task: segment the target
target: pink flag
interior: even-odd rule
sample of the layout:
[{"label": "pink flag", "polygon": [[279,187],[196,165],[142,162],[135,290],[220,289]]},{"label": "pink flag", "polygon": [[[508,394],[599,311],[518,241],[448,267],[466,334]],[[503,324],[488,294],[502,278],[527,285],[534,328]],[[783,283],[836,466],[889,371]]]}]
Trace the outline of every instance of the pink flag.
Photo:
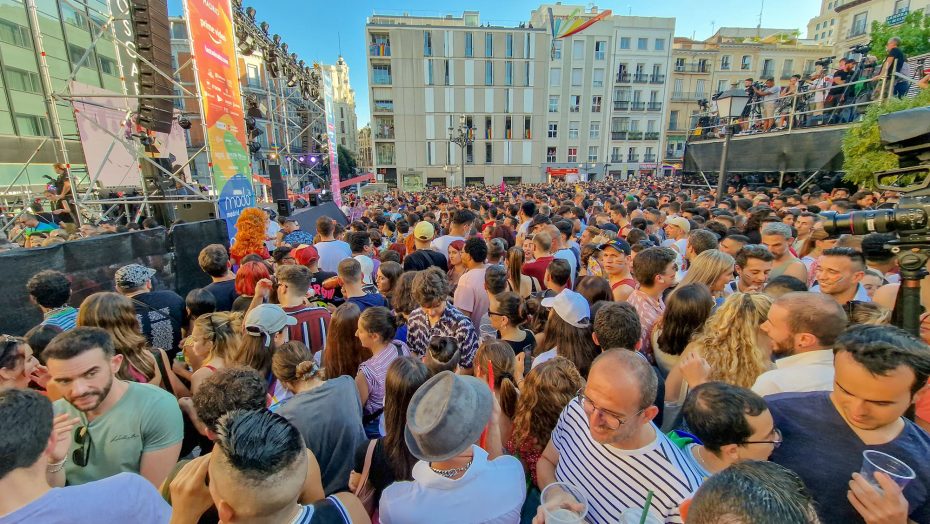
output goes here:
[{"label": "pink flag", "polygon": [[506,185],[504,181],[502,181],[499,190],[500,188],[500,193],[504,193]]}]

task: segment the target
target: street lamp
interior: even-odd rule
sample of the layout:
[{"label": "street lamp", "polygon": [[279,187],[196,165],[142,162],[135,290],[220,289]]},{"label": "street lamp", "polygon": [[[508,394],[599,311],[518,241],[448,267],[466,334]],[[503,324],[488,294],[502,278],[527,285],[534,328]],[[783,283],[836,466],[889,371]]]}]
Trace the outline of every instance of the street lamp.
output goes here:
[{"label": "street lamp", "polygon": [[459,119],[459,127],[448,127],[449,132],[450,142],[458,145],[461,150],[461,164],[462,180],[463,188],[465,185],[465,160],[466,148],[474,142],[471,132],[472,128],[467,125],[466,115],[462,114]]},{"label": "street lamp", "polygon": [[740,117],[748,102],[749,97],[745,89],[734,88],[721,94],[716,100],[719,119],[723,120],[724,126],[724,143],[722,149],[716,199],[718,203],[726,192],[726,174],[728,150],[732,134],[731,124],[731,120]]}]

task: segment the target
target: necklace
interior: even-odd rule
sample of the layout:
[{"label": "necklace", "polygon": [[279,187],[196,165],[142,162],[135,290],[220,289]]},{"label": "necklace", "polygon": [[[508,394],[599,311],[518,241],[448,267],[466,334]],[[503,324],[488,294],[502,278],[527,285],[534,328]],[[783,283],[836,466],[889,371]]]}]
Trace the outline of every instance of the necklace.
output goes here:
[{"label": "necklace", "polygon": [[469,461],[464,465],[460,467],[448,469],[439,469],[433,468],[430,464],[430,469],[435,473],[445,478],[450,478],[450,479],[467,470],[472,464],[473,459],[469,459]]}]

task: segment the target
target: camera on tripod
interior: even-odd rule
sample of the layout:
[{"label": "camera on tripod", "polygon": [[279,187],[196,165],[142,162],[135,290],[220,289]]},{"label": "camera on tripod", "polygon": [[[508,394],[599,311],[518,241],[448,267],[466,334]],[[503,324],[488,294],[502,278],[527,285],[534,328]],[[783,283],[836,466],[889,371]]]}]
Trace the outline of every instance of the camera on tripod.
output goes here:
[{"label": "camera on tripod", "polygon": [[865,55],[869,53],[872,48],[872,41],[864,44],[858,44],[850,47],[850,54],[858,54]]},{"label": "camera on tripod", "polygon": [[697,100],[697,104],[698,104],[700,109],[705,112],[709,111],[710,105],[709,101],[705,98],[704,98]]},{"label": "camera on tripod", "polygon": [[829,68],[832,62],[836,57],[835,55],[832,56],[822,57],[814,62],[815,65],[820,66],[825,69]]}]

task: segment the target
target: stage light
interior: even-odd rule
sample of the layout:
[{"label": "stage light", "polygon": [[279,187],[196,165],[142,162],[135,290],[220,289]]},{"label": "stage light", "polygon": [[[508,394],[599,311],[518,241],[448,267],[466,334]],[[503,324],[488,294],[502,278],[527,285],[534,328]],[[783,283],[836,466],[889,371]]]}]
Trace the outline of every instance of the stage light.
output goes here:
[{"label": "stage light", "polygon": [[311,156],[310,159],[311,163],[316,163],[317,161],[317,157],[315,156]]},{"label": "stage light", "polygon": [[305,158],[304,156],[301,156],[297,158],[300,163],[304,163],[305,162]]},{"label": "stage light", "polygon": [[181,128],[185,130],[189,130],[192,126],[192,122],[186,117],[182,115],[178,119],[178,123]]},{"label": "stage light", "polygon": [[238,44],[238,49],[241,54],[245,56],[251,55],[254,51],[254,38],[250,34],[246,34],[240,38]]}]

